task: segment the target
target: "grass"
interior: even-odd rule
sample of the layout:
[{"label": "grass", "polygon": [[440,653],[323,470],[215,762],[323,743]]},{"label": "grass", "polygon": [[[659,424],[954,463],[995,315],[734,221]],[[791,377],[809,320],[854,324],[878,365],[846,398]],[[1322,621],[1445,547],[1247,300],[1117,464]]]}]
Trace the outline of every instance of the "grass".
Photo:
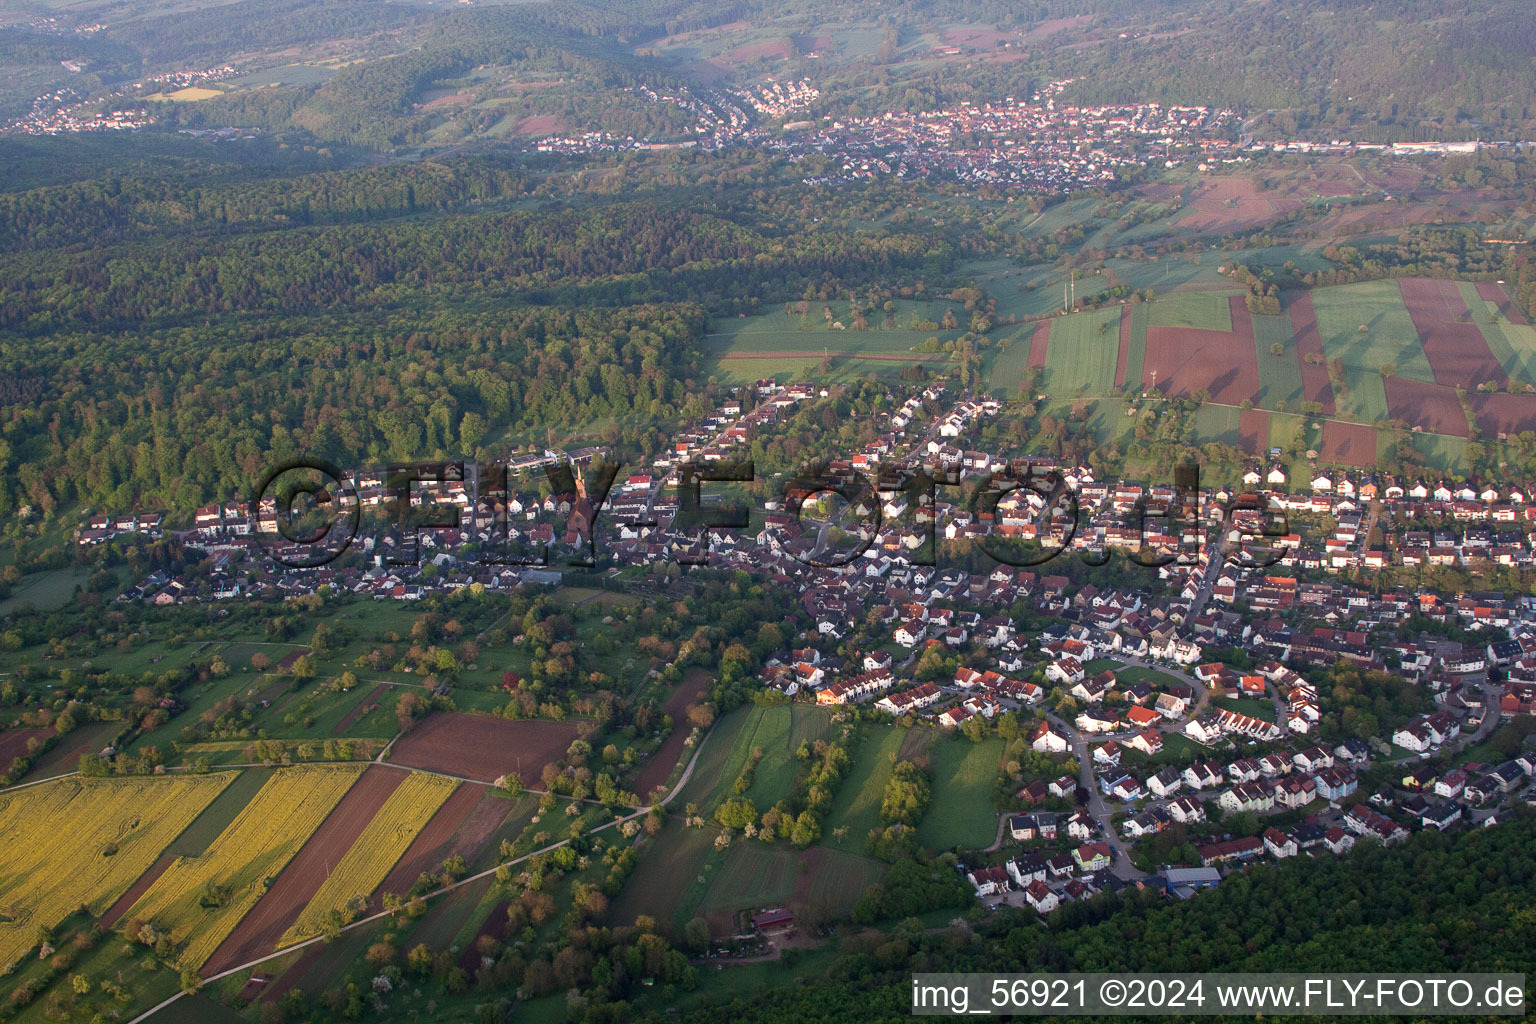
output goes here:
[{"label": "grass", "polygon": [[1466,439],[1452,436],[1425,434],[1412,434],[1412,443],[1429,467],[1443,471],[1451,472],[1464,471],[1466,466],[1465,455]]},{"label": "grass", "polygon": [[[754,708],[753,723],[741,733],[731,765],[738,763],[737,754],[744,771],[754,749],[764,754],[752,772],[752,782],[745,795],[760,810],[768,808],[789,794],[799,764],[795,758],[790,739],[792,710],[789,705],[767,708]],[[722,798],[733,795],[736,775],[726,774],[721,780],[725,787]]]},{"label": "grass", "polygon": [[984,847],[992,843],[996,836],[998,817],[991,798],[1003,750],[1003,740],[993,738],[976,743],[962,737],[948,737],[936,741],[931,749],[933,786],[931,803],[918,828],[917,835],[920,843],[933,849],[947,849],[955,846]]},{"label": "grass", "polygon": [[[1397,376],[1433,384],[1434,377],[1417,332],[1402,299],[1398,284],[1394,279],[1315,289],[1311,294],[1326,358],[1339,358],[1350,373],[1348,378],[1352,396],[1360,390],[1358,377],[1373,377],[1380,386],[1379,370],[1385,364],[1392,363]],[[1380,414],[1364,421],[1373,422],[1386,418],[1384,396]],[[1363,334],[1359,329],[1362,325],[1368,329]]]},{"label": "grass", "polygon": [[1046,359],[1045,387],[1054,397],[1065,399],[1075,394],[1106,395],[1114,388],[1119,342],[1118,324],[1120,317],[1119,306],[1065,316],[1052,321]]},{"label": "grass", "polygon": [[[886,782],[891,770],[891,758],[899,753],[908,730],[893,726],[866,726],[852,754],[853,765],[848,775],[839,785],[832,804],[823,824],[824,845],[843,852],[860,853],[864,851],[868,833],[880,824],[880,807]],[[845,830],[840,838],[834,833],[837,829]]]},{"label": "grass", "polygon": [[[752,999],[802,983],[802,979],[824,977],[838,954],[838,946],[829,944],[808,951],[793,964],[772,960],[729,966],[721,964],[700,969],[697,989],[682,993],[670,992],[661,986],[651,990],[643,990],[635,998],[635,1007],[657,1014],[689,1014],[715,1007],[732,999]],[[563,1020],[567,1004],[562,995],[556,1007],[558,1014],[553,1013],[545,1020]],[[519,1021],[523,1018],[525,1006],[534,1007],[539,1001],[518,1006]]]},{"label": "grass", "polygon": [[674,921],[685,893],[691,885],[699,884],[712,851],[712,843],[716,834],[712,829],[685,828],[677,818],[670,821],[654,839],[649,840],[641,847],[642,853],[633,873],[612,905],[610,919],[619,924],[630,924],[643,913],[663,923],[671,922],[679,926],[684,922]]},{"label": "grass", "polygon": [[791,708],[791,728],[789,742],[792,750],[797,750],[802,742],[813,742],[830,738],[832,731],[832,710],[818,706],[803,704],[793,704]]},{"label": "grass", "polygon": [[1491,320],[1498,310],[1498,304],[1481,298],[1477,293],[1475,284],[1468,282],[1458,282],[1458,289],[1472,314],[1472,318],[1485,338],[1493,355],[1512,379],[1536,384],[1536,326],[1513,324],[1500,317],[1497,323]]},{"label": "grass", "polygon": [[1116,671],[1117,679],[1122,685],[1143,682],[1149,685],[1155,690],[1166,690],[1169,686],[1180,682],[1176,678],[1159,671],[1138,666],[1127,666]]},{"label": "grass", "polygon": [[1213,698],[1211,702],[1212,706],[1246,715],[1250,717],[1269,722],[1275,722],[1275,707],[1271,701],[1255,698]]},{"label": "grass", "polygon": [[[1260,385],[1254,404],[1271,410],[1283,401],[1286,408],[1298,408],[1305,395],[1299,354],[1296,347],[1292,325],[1286,316],[1253,315],[1252,319]],[[1279,356],[1272,354],[1271,349],[1276,342],[1283,347]]]},{"label": "grass", "polygon": [[1010,328],[1000,336],[990,351],[990,360],[986,371],[990,389],[994,394],[1004,393],[1011,397],[1023,398],[1019,392],[1020,384],[1029,369],[1030,341],[1036,326],[1030,323],[1020,327]]},{"label": "grass", "polygon": [[1195,420],[1195,439],[1197,443],[1206,443],[1217,442],[1237,447],[1240,443],[1240,426],[1241,410],[1235,407],[1206,404],[1197,409]]},{"label": "grass", "polygon": [[868,887],[883,878],[887,868],[885,864],[867,857],[856,856],[823,848],[818,854],[812,870],[808,896],[809,906],[829,917],[842,917],[850,913],[854,905]]},{"label": "grass", "polygon": [[69,602],[77,585],[83,585],[89,577],[89,572],[63,569],[45,571],[23,576],[12,588],[11,596],[0,601],[0,617],[29,605],[40,611],[51,611],[59,609]]},{"label": "grass", "polygon": [[1300,414],[1272,412],[1269,418],[1269,432],[1268,445],[1286,450],[1300,437],[1305,434],[1306,419]]},{"label": "grass", "polygon": [[[878,309],[869,314],[870,329],[853,330],[849,303],[845,298],[811,302],[805,317],[779,310],[720,323],[721,330],[706,337],[704,348],[707,354],[801,352],[819,359],[823,350],[891,354],[913,354],[911,349],[931,336],[943,341],[958,337],[963,330],[918,329],[912,325],[919,319],[939,321],[950,308],[963,323],[967,316],[962,303],[942,302],[896,301],[896,327],[883,328],[884,313]],[[833,321],[845,324],[844,331],[832,327],[821,307],[830,307]]]},{"label": "grass", "polygon": [[783,844],[770,844],[738,837],[728,850],[720,867],[712,876],[700,908],[708,913],[720,914],[787,902],[793,891],[799,858],[793,849]]},{"label": "grass", "polygon": [[834,357],[830,368],[824,372],[819,368],[823,361],[821,355],[802,357],[732,359],[710,363],[707,373],[722,382],[744,384],[771,377],[781,383],[814,379],[819,382],[844,383],[872,376],[894,382],[900,379],[900,371],[907,366],[922,366],[931,375],[942,374],[949,363],[949,354],[941,352],[923,356],[922,360],[882,360]]},{"label": "grass", "polygon": [[[724,776],[727,762],[735,751],[737,738],[746,726],[751,708],[738,708],[720,719],[706,738],[693,774],[679,795],[679,804],[684,807],[692,802],[703,809]],[[735,774],[728,777],[734,782]]]},{"label": "grass", "polygon": [[1152,304],[1148,322],[1149,326],[1233,332],[1229,299],[1230,291],[1190,291],[1160,297]]},{"label": "grass", "polygon": [[1144,369],[1147,329],[1150,318],[1150,306],[1144,302],[1132,305],[1130,325],[1131,335],[1128,346],[1128,355],[1124,379],[1127,392],[1132,393],[1138,392],[1144,384]]}]

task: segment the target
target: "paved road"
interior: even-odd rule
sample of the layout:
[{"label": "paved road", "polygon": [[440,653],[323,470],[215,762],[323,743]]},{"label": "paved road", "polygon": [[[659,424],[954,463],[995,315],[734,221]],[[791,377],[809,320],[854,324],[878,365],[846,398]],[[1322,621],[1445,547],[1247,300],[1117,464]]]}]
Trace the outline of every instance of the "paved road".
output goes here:
[{"label": "paved road", "polygon": [[[1129,852],[1130,848],[1117,833],[1112,824],[1113,811],[1103,799],[1099,792],[1092,768],[1091,752],[1085,739],[1075,729],[1070,732],[1072,748],[1079,764],[1079,784],[1089,795],[1087,807],[1114,853],[1113,872],[1119,878],[1129,881],[1146,877],[1146,873],[1137,868],[1130,860]],[[1052,715],[1046,716],[1059,726],[1070,729]]]}]

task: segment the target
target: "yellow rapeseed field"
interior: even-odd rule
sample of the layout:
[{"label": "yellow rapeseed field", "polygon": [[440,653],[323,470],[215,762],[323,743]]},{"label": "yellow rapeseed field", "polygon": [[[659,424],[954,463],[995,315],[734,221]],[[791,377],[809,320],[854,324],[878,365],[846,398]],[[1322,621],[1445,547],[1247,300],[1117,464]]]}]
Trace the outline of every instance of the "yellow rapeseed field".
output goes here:
[{"label": "yellow rapeseed field", "polygon": [[33,946],[38,925],[55,926],[83,903],[97,916],[107,909],[153,864],[167,845],[234,779],[236,772],[210,775],[113,779],[64,779],[0,796],[0,965],[13,963]]},{"label": "yellow rapeseed field", "polygon": [[268,879],[274,879],[365,770],[363,765],[284,768],[277,771],[201,857],[179,857],[126,915],[154,923],[156,927],[169,932],[176,943],[186,943],[177,961],[184,968],[199,968],[265,892]]},{"label": "yellow rapeseed field", "polygon": [[327,913],[332,910],[343,911],[353,897],[370,895],[385,878],[424,826],[457,786],[456,780],[429,775],[413,773],[395,790],[338,863],[278,945],[284,945],[323,933]]}]

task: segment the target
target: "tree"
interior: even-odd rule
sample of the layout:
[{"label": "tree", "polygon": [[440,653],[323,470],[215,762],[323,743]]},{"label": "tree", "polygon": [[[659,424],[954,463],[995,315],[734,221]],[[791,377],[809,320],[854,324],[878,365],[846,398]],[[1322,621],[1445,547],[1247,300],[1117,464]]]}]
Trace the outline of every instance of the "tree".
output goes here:
[{"label": "tree", "polygon": [[693,917],[686,923],[684,930],[684,938],[690,949],[698,953],[702,953],[708,949],[711,937],[711,931],[707,920],[702,917]]}]

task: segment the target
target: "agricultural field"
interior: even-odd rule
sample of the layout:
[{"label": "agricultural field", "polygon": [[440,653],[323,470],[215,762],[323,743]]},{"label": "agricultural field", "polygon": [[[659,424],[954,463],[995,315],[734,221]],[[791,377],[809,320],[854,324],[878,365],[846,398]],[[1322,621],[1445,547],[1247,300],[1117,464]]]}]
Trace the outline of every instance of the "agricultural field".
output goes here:
[{"label": "agricultural field", "polygon": [[663,704],[662,712],[673,720],[673,729],[637,775],[633,791],[642,799],[647,799],[657,787],[664,785],[676,767],[691,729],[686,719],[686,709],[706,694],[711,678],[703,669],[693,669],[688,672]]},{"label": "agricultural field", "polygon": [[752,783],[744,795],[760,809],[766,808],[788,793],[797,767],[790,744],[791,705],[770,707],[753,706],[747,710],[745,723],[737,734],[728,759],[718,777],[718,783],[704,807],[706,814],[734,793],[733,784],[747,768],[754,750],[761,750],[763,757],[752,772]]},{"label": "agricultural field", "polygon": [[680,928],[684,922],[674,920],[683,897],[691,885],[705,885],[706,875],[705,866],[713,851],[712,844],[716,834],[712,829],[686,828],[675,818],[654,838],[645,841],[641,848],[643,852],[633,873],[612,906],[611,917],[617,923],[632,923],[638,915],[647,914],[664,923],[670,923]]},{"label": "agricultural field", "polygon": [[1109,394],[1115,386],[1120,342],[1119,324],[1121,315],[1120,306],[1056,318],[1051,322],[1049,344],[1045,359],[1044,387],[1049,393],[1062,398],[1077,394],[1100,396]]},{"label": "agricultural field", "polygon": [[[1352,396],[1360,390],[1358,380],[1374,375],[1379,382],[1381,367],[1391,365],[1395,376],[1435,384],[1435,378],[1413,320],[1403,302],[1398,281],[1386,280],[1313,290],[1311,298],[1326,359],[1341,359],[1349,375]],[[1371,422],[1387,418],[1384,399],[1380,405],[1355,406]]]},{"label": "agricultural field", "polygon": [[1472,321],[1480,329],[1491,352],[1509,378],[1529,382],[1536,381],[1536,328],[1517,319],[1518,312],[1496,284],[1459,282],[1462,299],[1472,313]]},{"label": "agricultural field", "polygon": [[[1106,395],[1115,384],[1133,392],[1153,385],[1166,395],[1188,398],[1206,391],[1212,403],[1235,408],[1250,400],[1257,411],[1234,421],[1234,413],[1202,410],[1197,441],[1221,440],[1257,455],[1272,446],[1287,447],[1298,432],[1290,417],[1313,401],[1325,416],[1351,421],[1309,441],[1324,446],[1323,459],[1358,466],[1373,465],[1376,447],[1362,431],[1396,417],[1426,433],[1468,437],[1468,415],[1455,389],[1508,378],[1536,384],[1536,332],[1497,284],[1418,279],[1357,283],[1286,294],[1282,315],[1254,315],[1231,289],[1208,287],[1163,294],[1153,301],[995,328],[997,344],[983,355],[983,370],[994,393],[1013,398],[1027,369],[1045,370],[1043,389],[1062,403],[1075,393]],[[1536,429],[1536,403],[1526,395],[1469,391],[1466,402],[1479,430],[1487,436]],[[1008,293],[1013,274],[1023,278],[1034,270],[987,265],[977,267]],[[1104,441],[1121,432],[1104,421],[1093,430]],[[1336,395],[1327,366],[1337,359],[1342,383]]]},{"label": "agricultural field", "polygon": [[326,916],[332,911],[344,911],[349,900],[356,896],[368,897],[382,881],[458,785],[454,780],[412,772],[395,790],[326,877],[313,897],[281,939],[278,945],[286,945],[323,932]]},{"label": "agricultural field", "polygon": [[1209,331],[1233,332],[1233,324],[1228,297],[1234,293],[1230,290],[1181,292],[1159,297],[1150,306],[1148,326]]},{"label": "agricultural field", "polygon": [[105,910],[145,872],[167,846],[235,777],[230,773],[165,779],[65,779],[0,796],[0,848],[6,851],[0,874],[0,964],[13,963],[34,944],[39,927],[53,927],[84,903],[98,913]]},{"label": "agricultural field", "polygon": [[1015,398],[1025,398],[1020,392],[1021,383],[1031,364],[1031,338],[1036,328],[1032,323],[1021,327],[1006,328],[998,332],[995,344],[984,355],[984,371],[991,391],[995,394]]},{"label": "agricultural field", "polygon": [[[704,347],[706,354],[728,359],[756,355],[802,355],[819,359],[824,350],[847,353],[917,356],[913,349],[932,336],[941,342],[959,337],[968,318],[962,303],[937,300],[929,302],[893,300],[894,327],[885,327],[885,313],[878,308],[868,313],[869,328],[855,330],[847,298],[811,301],[805,316],[781,310],[721,322],[719,331],[706,337]],[[914,326],[923,319],[937,323],[950,309],[961,322],[960,330],[927,329]],[[824,307],[832,312],[828,320]]]},{"label": "agricultural field", "polygon": [[261,898],[271,879],[275,879],[363,773],[361,765],[279,769],[201,857],[180,857],[132,909],[128,916],[152,922],[184,947],[178,961],[185,967],[199,968]]},{"label": "agricultural field", "polygon": [[920,366],[931,375],[943,374],[950,361],[949,353],[926,354],[920,358],[910,354],[848,356],[837,354],[844,351],[833,349],[830,358],[830,368],[822,370],[823,356],[776,356],[749,353],[727,355],[709,364],[708,374],[728,384],[749,384],[760,379],[771,378],[783,383],[813,379],[828,384],[849,382],[870,377],[897,382],[904,367]]},{"label": "agricultural field", "polygon": [[[1254,404],[1269,409],[1298,409],[1306,399],[1300,354],[1296,346],[1293,328],[1287,316],[1253,315],[1251,319],[1258,366],[1259,388]],[[1274,349],[1276,345],[1280,346],[1277,355]]]},{"label": "agricultural field", "polygon": [[794,849],[782,843],[769,844],[737,837],[713,873],[698,909],[710,916],[724,917],[737,910],[785,903],[793,893],[800,859]]},{"label": "agricultural field", "polygon": [[166,853],[174,857],[194,858],[202,855],[257,795],[272,777],[274,769],[264,768],[248,768],[232,774],[232,780],[175,838],[166,848]]},{"label": "agricultural field", "polygon": [[26,575],[13,587],[10,596],[0,601],[0,617],[29,605],[41,611],[51,611],[61,608],[69,602],[77,586],[84,586],[90,573],[66,569],[55,569]]},{"label": "agricultural field", "polygon": [[590,723],[578,721],[510,720],[479,714],[437,712],[427,717],[396,742],[389,755],[392,763],[489,783],[506,774],[516,772],[527,786],[538,786],[544,765],[560,757]]},{"label": "agricultural field", "polygon": [[992,794],[1004,748],[1002,739],[990,738],[977,743],[958,736],[941,736],[930,745],[932,798],[917,831],[919,843],[933,849],[948,849],[956,846],[985,847],[996,839],[998,813],[992,803]]}]

